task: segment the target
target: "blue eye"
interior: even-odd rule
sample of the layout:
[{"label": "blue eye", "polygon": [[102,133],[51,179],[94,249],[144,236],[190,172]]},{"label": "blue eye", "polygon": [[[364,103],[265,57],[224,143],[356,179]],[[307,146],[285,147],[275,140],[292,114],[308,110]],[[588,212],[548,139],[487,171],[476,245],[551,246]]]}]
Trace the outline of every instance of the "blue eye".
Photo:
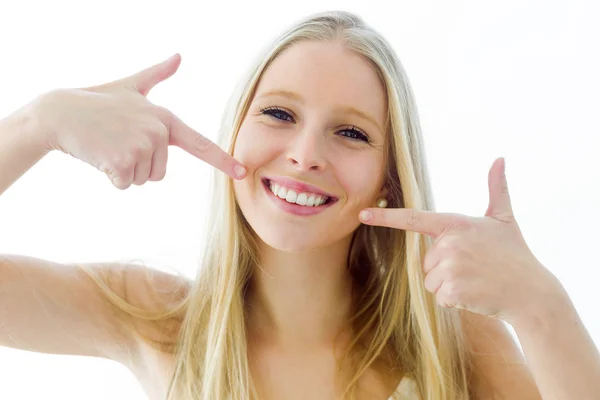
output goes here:
[{"label": "blue eye", "polygon": [[[275,107],[268,108],[260,108],[261,114],[269,115],[274,118],[278,120],[286,120],[289,122],[293,122],[293,119],[291,115],[285,111],[279,108]],[[348,135],[341,135],[349,138],[353,140],[360,140],[365,142],[370,143],[369,137],[356,127],[351,126],[347,128],[339,131],[348,133]],[[290,121],[286,118],[288,117],[292,120]]]}]

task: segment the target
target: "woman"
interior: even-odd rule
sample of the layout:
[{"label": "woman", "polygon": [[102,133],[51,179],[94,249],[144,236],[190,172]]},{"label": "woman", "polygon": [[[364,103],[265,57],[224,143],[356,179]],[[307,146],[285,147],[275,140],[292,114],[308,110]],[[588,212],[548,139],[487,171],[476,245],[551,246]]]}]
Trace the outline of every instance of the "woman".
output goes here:
[{"label": "woman", "polygon": [[[79,269],[62,269],[77,277],[82,270],[101,288],[113,305],[113,319],[86,281],[66,284],[65,273],[49,263],[43,264],[56,291],[69,292],[88,300],[72,312],[84,319],[93,303],[96,317],[104,324],[111,324],[110,333],[99,328],[100,322],[79,323],[82,339],[93,337],[102,349],[65,347],[38,344],[37,351],[100,355],[126,363],[135,373],[152,399],[481,399],[503,397],[512,399],[540,398],[540,394],[567,394],[579,399],[591,394],[590,383],[595,382],[580,371],[600,371],[596,349],[584,330],[566,328],[551,339],[560,344],[573,343],[580,354],[595,354],[584,360],[571,373],[559,370],[568,345],[547,356],[534,328],[552,336],[532,322],[559,312],[564,318],[576,320],[576,314],[558,280],[530,254],[513,217],[504,175],[504,160],[497,160],[490,171],[490,206],[484,219],[434,213],[415,102],[406,75],[391,46],[359,17],[347,12],[328,12],[306,17],[281,35],[264,54],[261,55],[234,95],[221,130],[221,145],[228,154],[186,126],[166,110],[144,100],[152,86],[174,74],[179,64],[179,56],[123,80],[81,90],[62,90],[41,97],[5,122],[1,131],[14,152],[27,155],[18,162],[6,155],[0,166],[12,165],[0,179],[0,193],[48,151],[58,149],[91,164],[108,175],[116,187],[122,189],[165,177],[167,146],[176,144],[227,174],[217,172],[203,262],[194,283],[131,266],[78,265]],[[15,283],[8,292],[14,299],[31,287],[9,273],[28,264],[33,268],[42,262],[24,257],[4,257],[5,282]],[[531,371],[500,320],[514,324],[532,369]],[[564,382],[547,378],[559,371],[585,385],[575,396]],[[4,312],[0,317],[18,327],[16,312]],[[9,135],[19,127],[29,135]],[[4,344],[19,347],[2,336]],[[57,311],[55,318],[69,318]],[[33,303],[24,311],[35,312]]]}]

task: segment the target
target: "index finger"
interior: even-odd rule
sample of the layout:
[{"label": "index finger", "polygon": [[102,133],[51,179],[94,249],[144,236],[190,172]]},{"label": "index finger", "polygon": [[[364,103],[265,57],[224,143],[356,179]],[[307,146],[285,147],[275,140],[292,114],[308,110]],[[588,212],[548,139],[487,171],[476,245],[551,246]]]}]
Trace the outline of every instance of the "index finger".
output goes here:
[{"label": "index finger", "polygon": [[458,214],[444,213],[439,213],[431,211],[402,208],[391,208],[387,209],[379,208],[366,208],[371,214],[370,219],[363,219],[361,214],[361,222],[370,225],[383,226],[426,234],[434,238],[436,238],[451,226],[457,225],[463,222],[464,217]]},{"label": "index finger", "polygon": [[196,157],[204,161],[223,172],[234,179],[243,179],[246,175],[246,169],[241,163],[210,140],[193,129],[180,120],[177,116],[171,114],[168,126],[170,133],[169,144],[177,146]]}]

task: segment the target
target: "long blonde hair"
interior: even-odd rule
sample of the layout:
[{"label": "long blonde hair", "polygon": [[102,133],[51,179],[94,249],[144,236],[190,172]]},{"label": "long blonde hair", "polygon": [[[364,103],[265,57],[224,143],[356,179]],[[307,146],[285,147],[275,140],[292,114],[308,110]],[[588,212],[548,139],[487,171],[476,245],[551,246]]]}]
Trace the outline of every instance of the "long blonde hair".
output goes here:
[{"label": "long blonde hair", "polygon": [[[338,366],[346,373],[344,398],[355,399],[360,376],[376,361],[398,370],[414,381],[420,398],[430,400],[457,400],[470,398],[468,383],[470,360],[458,310],[441,308],[424,288],[422,266],[425,254],[432,242],[427,236],[401,230],[361,225],[354,233],[347,264],[356,283],[355,297],[356,311],[352,318],[354,336]],[[257,247],[248,224],[236,202],[231,179],[216,170],[213,179],[214,185],[202,262],[196,278],[178,304],[168,310],[141,310],[111,292],[101,279],[87,272],[104,290],[109,300],[126,313],[147,321],[155,321],[173,342],[147,338],[159,350],[173,353],[175,362],[167,400],[257,399],[249,368],[246,337],[245,291],[252,271],[257,264]],[[434,211],[420,125],[413,93],[404,69],[393,49],[383,37],[355,14],[342,11],[330,11],[312,15],[299,21],[283,33],[261,53],[230,99],[220,130],[219,144],[233,154],[237,134],[263,72],[282,51],[301,41],[339,42],[362,56],[372,64],[385,86],[388,100],[386,172],[385,185],[388,190],[389,207],[402,207]]]}]

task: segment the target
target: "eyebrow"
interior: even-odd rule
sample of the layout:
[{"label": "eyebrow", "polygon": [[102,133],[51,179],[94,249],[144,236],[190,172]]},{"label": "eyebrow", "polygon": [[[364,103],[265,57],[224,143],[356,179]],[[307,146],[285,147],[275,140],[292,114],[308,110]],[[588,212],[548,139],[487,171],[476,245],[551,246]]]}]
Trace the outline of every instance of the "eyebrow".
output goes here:
[{"label": "eyebrow", "polygon": [[[353,114],[369,121],[380,130],[381,133],[383,130],[376,121],[371,115],[351,106],[341,106],[336,109],[348,114]],[[304,102],[302,97],[297,93],[285,90],[273,90],[261,94],[258,98],[270,96],[280,96],[287,97],[302,103]]]}]

